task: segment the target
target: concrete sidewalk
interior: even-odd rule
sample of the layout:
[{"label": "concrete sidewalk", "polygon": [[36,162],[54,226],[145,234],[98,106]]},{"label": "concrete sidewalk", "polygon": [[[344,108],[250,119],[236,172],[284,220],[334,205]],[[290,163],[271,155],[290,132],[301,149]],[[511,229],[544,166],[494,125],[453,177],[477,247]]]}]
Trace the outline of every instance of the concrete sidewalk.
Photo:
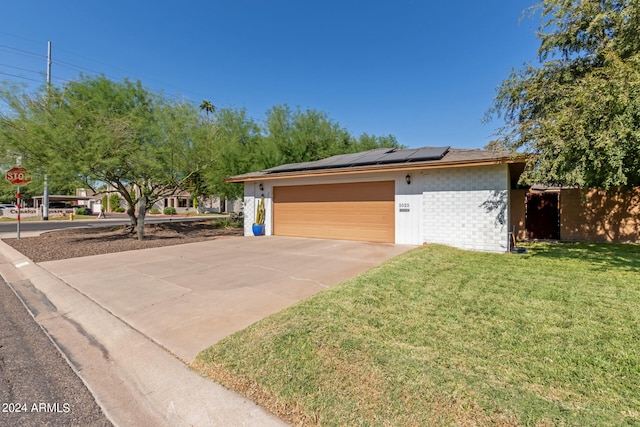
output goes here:
[{"label": "concrete sidewalk", "polygon": [[279,425],[280,421],[249,401],[190,371],[184,362],[191,362],[197,353],[222,338],[332,285],[343,281],[411,248],[411,246],[268,236],[259,238],[240,237],[183,245],[33,264],[4,243],[0,243],[0,253],[5,260],[0,263],[0,272],[36,313],[36,318],[60,345],[114,423],[120,425]]}]

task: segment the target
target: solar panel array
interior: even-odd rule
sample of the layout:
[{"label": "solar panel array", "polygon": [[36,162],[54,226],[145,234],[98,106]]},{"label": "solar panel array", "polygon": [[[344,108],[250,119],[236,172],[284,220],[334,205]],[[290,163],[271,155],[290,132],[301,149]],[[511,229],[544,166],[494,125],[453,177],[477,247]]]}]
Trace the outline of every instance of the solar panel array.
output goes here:
[{"label": "solar panel array", "polygon": [[338,155],[316,161],[289,164],[278,166],[264,171],[270,173],[338,168],[369,165],[399,163],[405,163],[421,161],[438,160],[442,159],[451,147],[447,146],[445,147],[425,147],[414,149],[407,149],[403,150],[386,148],[375,149],[364,152]]}]

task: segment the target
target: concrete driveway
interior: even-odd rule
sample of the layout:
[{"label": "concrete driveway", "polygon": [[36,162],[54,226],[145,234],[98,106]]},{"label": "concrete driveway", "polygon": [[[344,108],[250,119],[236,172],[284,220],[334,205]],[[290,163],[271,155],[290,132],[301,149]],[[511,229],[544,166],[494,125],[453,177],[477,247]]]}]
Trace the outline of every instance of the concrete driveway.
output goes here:
[{"label": "concrete driveway", "polygon": [[40,265],[91,299],[99,305],[186,362],[192,361],[199,352],[223,338],[275,312],[279,311],[331,286],[357,275],[384,261],[408,250],[414,246],[360,242],[267,236],[230,238],[192,244],[40,263]]}]

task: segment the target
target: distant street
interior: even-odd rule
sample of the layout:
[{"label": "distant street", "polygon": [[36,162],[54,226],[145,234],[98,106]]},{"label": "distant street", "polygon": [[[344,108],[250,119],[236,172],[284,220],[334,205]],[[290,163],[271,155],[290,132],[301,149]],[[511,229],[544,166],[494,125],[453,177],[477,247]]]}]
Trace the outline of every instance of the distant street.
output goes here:
[{"label": "distant street", "polygon": [[[97,215],[94,219],[72,221],[68,220],[55,220],[51,219],[48,221],[21,221],[20,226],[21,233],[26,232],[48,231],[68,228],[87,227],[100,227],[120,225],[125,225],[130,223],[128,216],[125,214],[115,213],[109,213],[105,219],[97,219]],[[176,221],[190,221],[207,219],[209,217],[193,216],[147,216],[145,219],[145,224],[149,224]],[[10,222],[4,222],[0,223],[0,235],[7,237],[8,233],[17,233],[17,225],[15,221]]]}]

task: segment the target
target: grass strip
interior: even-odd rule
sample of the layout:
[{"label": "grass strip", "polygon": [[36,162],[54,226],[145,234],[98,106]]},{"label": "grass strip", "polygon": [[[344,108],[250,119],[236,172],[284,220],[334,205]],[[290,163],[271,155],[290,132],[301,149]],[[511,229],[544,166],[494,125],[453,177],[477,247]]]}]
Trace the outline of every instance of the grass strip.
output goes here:
[{"label": "grass strip", "polygon": [[385,425],[421,426],[428,425],[594,425],[640,425],[640,245],[538,244],[530,246],[528,255],[493,254],[464,251],[438,245],[426,245],[395,258],[370,271],[267,318],[199,353],[193,368],[256,401],[289,422],[300,425],[352,426]]}]

